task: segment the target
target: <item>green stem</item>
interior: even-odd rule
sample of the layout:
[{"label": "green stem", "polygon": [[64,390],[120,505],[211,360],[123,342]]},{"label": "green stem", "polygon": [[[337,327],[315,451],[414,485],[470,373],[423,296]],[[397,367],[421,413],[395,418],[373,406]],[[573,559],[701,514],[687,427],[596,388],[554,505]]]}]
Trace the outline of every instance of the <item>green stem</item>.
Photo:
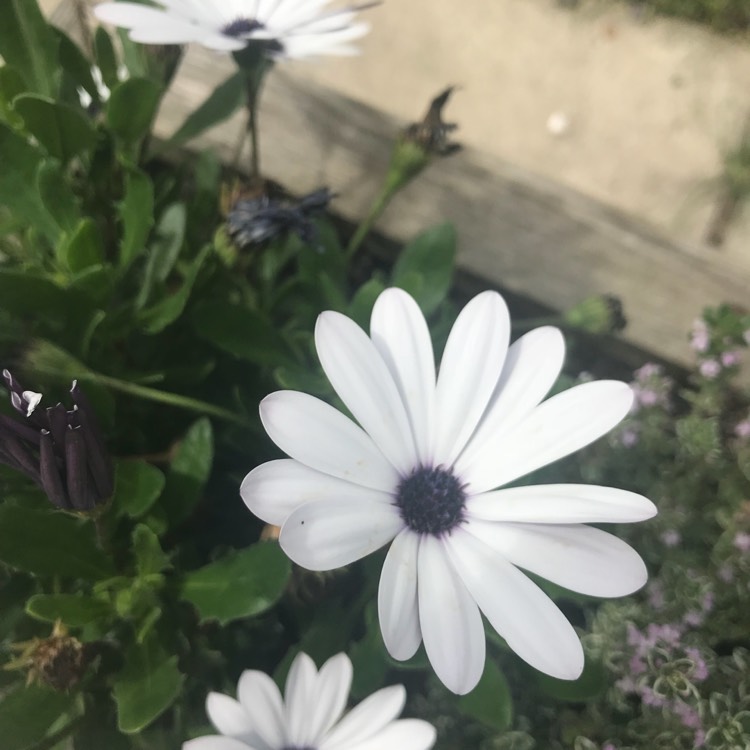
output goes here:
[{"label": "green stem", "polygon": [[132,383],[96,373],[85,373],[80,375],[78,379],[84,382],[88,381],[100,384],[135,397],[158,402],[166,404],[190,411],[206,414],[247,427],[249,423],[243,418],[227,410],[209,403],[188,397]]},{"label": "green stem", "polygon": [[357,251],[377,220],[379,219],[398,190],[398,186],[394,189],[392,182],[387,182],[378,196],[371,206],[369,212],[358,226],[349,243],[346,249],[346,254],[347,258],[351,259]]}]

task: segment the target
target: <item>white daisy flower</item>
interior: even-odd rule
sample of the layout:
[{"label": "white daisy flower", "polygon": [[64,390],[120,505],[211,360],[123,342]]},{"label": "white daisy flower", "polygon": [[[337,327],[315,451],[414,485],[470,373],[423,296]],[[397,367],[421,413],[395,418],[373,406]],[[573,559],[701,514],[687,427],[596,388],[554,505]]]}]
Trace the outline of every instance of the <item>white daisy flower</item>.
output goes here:
[{"label": "white daisy flower", "polygon": [[347,316],[327,311],[318,318],[314,339],[322,366],[334,389],[361,427],[322,400],[291,390],[266,396],[260,407],[262,423],[272,440],[291,457],[261,465],[245,477],[240,493],[251,511],[267,522],[281,527],[280,545],[293,561],[313,571],[346,566],[392,541],[381,574],[378,601],[381,630],[388,652],[399,661],[412,657],[422,641],[438,677],[455,693],[467,693],[479,682],[485,659],[485,637],[481,613],[519,656],[540,671],[564,679],[576,679],[583,669],[583,650],[574,629],[545,593],[520,568],[576,592],[601,597],[623,596],[641,588],[648,576],[643,561],[625,542],[585,523],[642,521],[657,513],[649,499],[620,489],[574,483],[500,488],[594,441],[620,422],[630,409],[634,394],[625,382],[605,381],[583,383],[543,401],[562,369],[565,341],[557,328],[543,327],[529,332],[509,347],[510,323],[506,303],[495,291],[479,294],[462,310],[449,336],[437,378],[428,326],[415,301],[406,292],[392,288],[380,294],[372,313],[370,338]]},{"label": "white daisy flower", "polygon": [[156,7],[130,2],[106,2],[95,6],[94,13],[100,21],[128,29],[130,38],[137,42],[151,44],[183,44],[197,42],[211,49],[223,51],[240,51],[252,40],[267,42],[269,55],[280,57],[301,58],[319,54],[350,55],[358,53],[350,43],[368,32],[369,25],[355,21],[357,12],[374,4],[369,3],[324,11],[330,0],[154,0]]},{"label": "white daisy flower", "polygon": [[342,718],[352,681],[352,664],[343,652],[328,660],[318,672],[311,658],[301,652],[292,663],[287,679],[283,699],[274,681],[264,672],[247,670],[241,675],[237,690],[238,700],[219,693],[210,693],[206,702],[206,709],[212,723],[221,734],[197,738],[183,744],[183,750],[380,750],[385,747],[394,750],[429,750],[435,742],[436,734],[434,727],[425,721],[413,719],[396,720],[405,705],[406,692],[402,685],[397,685],[381,689],[364,700]]}]

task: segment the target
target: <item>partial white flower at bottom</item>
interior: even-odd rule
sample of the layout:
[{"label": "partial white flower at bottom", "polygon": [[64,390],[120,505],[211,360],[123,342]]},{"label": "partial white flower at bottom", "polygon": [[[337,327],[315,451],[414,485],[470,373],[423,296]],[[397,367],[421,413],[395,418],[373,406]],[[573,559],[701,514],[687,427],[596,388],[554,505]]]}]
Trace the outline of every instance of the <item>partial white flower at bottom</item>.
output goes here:
[{"label": "partial white flower at bottom", "polygon": [[348,657],[341,653],[329,659],[318,672],[311,658],[301,652],[292,663],[287,679],[283,698],[271,677],[261,671],[247,670],[241,675],[237,690],[237,700],[221,693],[210,693],[205,706],[212,723],[221,734],[197,738],[183,744],[183,750],[383,750],[429,750],[435,742],[436,734],[434,727],[425,721],[414,719],[397,720],[403,708],[406,696],[403,686],[397,685],[381,689],[364,700],[342,718],[352,681],[352,666]]},{"label": "partial white flower at bottom", "polygon": [[467,304],[452,327],[437,377],[428,326],[415,301],[404,291],[390,288],[381,294],[373,308],[370,337],[345,315],[327,311],[319,317],[315,334],[317,351],[328,380],[361,427],[325,402],[300,392],[284,391],[268,395],[259,406],[264,427],[274,442],[290,457],[258,466],[243,481],[241,494],[248,507],[264,521],[281,527],[280,545],[293,561],[313,571],[344,567],[392,541],[381,573],[378,600],[380,626],[386,647],[396,660],[413,657],[421,642],[440,680],[457,694],[474,689],[484,668],[486,643],[481,613],[520,657],[539,670],[559,678],[576,679],[583,669],[583,651],[576,632],[554,603],[521,569],[569,589],[593,596],[614,597],[632,593],[647,581],[646,567],[635,551],[616,537],[584,523],[635,522],[654,516],[657,510],[647,498],[621,489],[579,484],[553,484],[497,489],[585,446],[609,431],[627,415],[634,397],[627,383],[612,381],[585,382],[543,401],[561,371],[565,345],[560,330],[547,326],[529,332],[509,347],[510,319],[501,295],[485,291]]}]

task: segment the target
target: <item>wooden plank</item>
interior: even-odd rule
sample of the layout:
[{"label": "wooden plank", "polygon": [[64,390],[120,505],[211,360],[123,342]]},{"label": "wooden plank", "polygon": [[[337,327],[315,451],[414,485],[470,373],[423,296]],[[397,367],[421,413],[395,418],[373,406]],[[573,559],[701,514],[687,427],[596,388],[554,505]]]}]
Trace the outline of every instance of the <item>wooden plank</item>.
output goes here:
[{"label": "wooden plank", "polygon": [[[691,359],[685,333],[704,306],[725,301],[747,305],[750,279],[744,272],[724,270],[673,243],[638,222],[577,193],[518,169],[498,158],[473,148],[435,162],[390,206],[376,228],[397,240],[406,240],[433,223],[450,220],[457,225],[460,243],[459,265],[493,283],[562,310],[588,295],[606,291],[622,298],[629,322],[626,339],[680,363]],[[261,111],[262,165],[265,175],[300,193],[326,184],[339,194],[332,209],[349,220],[362,217],[379,188],[388,164],[393,140],[405,123],[295,75],[282,65],[271,73],[264,91]],[[186,53],[180,71],[164,101],[156,125],[156,136],[165,139],[202,100],[233,71],[232,60],[195,46]],[[239,115],[189,145],[193,149],[212,148],[227,162],[233,160],[245,119]],[[70,13],[64,5],[58,11],[57,22],[69,28]]]}]

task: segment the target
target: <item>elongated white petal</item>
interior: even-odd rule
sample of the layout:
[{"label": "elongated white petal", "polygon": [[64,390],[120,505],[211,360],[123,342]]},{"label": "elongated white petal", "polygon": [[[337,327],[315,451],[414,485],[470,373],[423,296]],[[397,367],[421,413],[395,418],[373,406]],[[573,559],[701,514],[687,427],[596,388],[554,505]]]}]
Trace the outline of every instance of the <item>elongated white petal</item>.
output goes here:
[{"label": "elongated white petal", "polygon": [[375,735],[398,716],[402,712],[406,697],[406,692],[403,686],[395,685],[382,689],[371,695],[351,710],[331,731],[320,746],[320,750],[349,750],[353,746]]},{"label": "elongated white petal", "polygon": [[341,716],[346,706],[352,680],[352,663],[345,653],[340,653],[330,658],[322,667],[318,675],[315,689],[316,699],[312,713],[306,717],[308,724],[306,744],[312,746],[318,746],[327,732]]},{"label": "elongated white petal", "polygon": [[435,370],[433,349],[427,324],[417,304],[409,294],[393,287],[380,294],[374,306],[371,318],[371,338],[393,377],[406,408],[413,431],[420,461],[425,464],[433,462],[431,444],[435,389]]},{"label": "elongated white petal", "polygon": [[541,589],[497,552],[462,527],[453,532],[446,542],[452,561],[472,596],[492,626],[507,642],[510,648],[534,668],[560,679],[576,679],[582,672],[584,661],[583,650],[574,629],[560,611]]},{"label": "elongated white petal", "polygon": [[472,520],[467,526],[470,531],[512,563],[568,589],[588,595],[602,597],[616,597],[630,594],[642,587],[647,579],[647,570],[640,556],[627,544],[609,533],[584,525],[505,524]]},{"label": "elongated white petal", "polygon": [[140,4],[129,2],[108,2],[99,4],[93,8],[94,14],[99,21],[129,29],[140,27],[148,27],[152,25],[166,25],[174,21],[184,23],[181,19],[161,10]]},{"label": "elongated white petal", "polygon": [[284,709],[280,691],[271,677],[262,672],[254,670],[245,670],[242,674],[238,683],[238,699],[249,716],[255,733],[259,736],[268,747],[275,748],[282,747],[285,741],[284,720]]},{"label": "elongated white petal", "polygon": [[409,529],[405,529],[396,536],[386,556],[381,575],[378,594],[378,609],[380,626],[386,648],[392,657],[399,660],[405,660],[411,658],[417,650],[422,640],[417,597],[417,562],[420,537]]},{"label": "elongated white petal", "polygon": [[182,750],[265,750],[262,748],[257,748],[242,741],[237,739],[216,735],[211,735],[193,739],[183,743]]},{"label": "elongated white petal", "polygon": [[538,406],[515,428],[495,441],[489,441],[483,446],[478,446],[470,464],[462,466],[460,475],[467,483],[467,493],[476,494],[499,487],[563,457],[589,444],[609,431],[626,416],[632,404],[633,394],[628,385],[617,381],[595,381],[576,386],[549,399]]},{"label": "elongated white petal", "polygon": [[295,510],[283,525],[279,540],[281,547],[294,562],[310,570],[328,570],[347,565],[375,551],[394,538],[405,525],[394,505],[383,503],[365,502],[353,503],[348,500],[329,499],[305,505]]},{"label": "elongated white petal", "polygon": [[132,28],[129,35],[132,40],[144,44],[184,44],[199,41],[207,36],[205,29],[190,23],[174,19],[166,18],[160,22],[149,25],[139,25]]},{"label": "elongated white petal", "polygon": [[456,463],[456,470],[460,475],[465,466],[471,466],[475,454],[482,449],[492,452],[490,445],[508,433],[544,399],[559,376],[564,361],[565,347],[563,336],[558,329],[547,326],[529,331],[510,346],[502,371],[487,409],[476,431]]},{"label": "elongated white petal", "polygon": [[374,489],[390,492],[398,486],[399,475],[364,431],[339,411],[322,401],[309,395],[292,391],[280,391],[267,396],[260,404],[260,416],[267,433],[280,449],[301,463],[323,473]]},{"label": "elongated white petal", "polygon": [[315,340],[317,352],[326,375],[340,398],[381,451],[399,472],[408,473],[418,462],[416,450],[408,417],[398,389],[388,368],[369,337],[352,320],[341,314],[329,311],[320,315],[315,328]]},{"label": "elongated white petal", "polygon": [[493,521],[553,524],[601,523],[605,522],[626,523],[643,521],[656,515],[657,509],[651,501],[640,495],[625,490],[595,485],[571,484],[535,485],[498,490],[469,497],[465,503],[466,512],[471,517]]},{"label": "elongated white petal", "polygon": [[253,729],[249,714],[239,702],[228,696],[217,692],[210,692],[206,701],[206,710],[211,722],[218,731],[225,735],[237,737],[251,733]]},{"label": "elongated white petal", "polygon": [[307,720],[314,710],[317,697],[315,691],[317,679],[317,670],[313,661],[306,653],[300,652],[293,661],[286,680],[284,697],[286,733],[291,745],[301,746],[307,733],[308,725]]},{"label": "elongated white petal", "polygon": [[481,617],[475,601],[449,561],[445,546],[446,540],[425,534],[420,541],[418,557],[418,594],[420,625],[427,655],[438,677],[453,693],[464,694],[472,690],[479,681],[484,667],[486,643]]},{"label": "elongated white petal", "polygon": [[309,502],[314,502],[325,499],[348,499],[353,503],[364,501],[391,503],[391,495],[339,479],[312,469],[292,459],[281,459],[268,462],[257,467],[244,478],[240,489],[240,493],[245,503],[254,514],[268,523],[281,526],[291,513],[297,508]]},{"label": "elongated white petal", "polygon": [[[433,746],[436,739],[436,731],[434,727],[425,721],[414,719],[404,719],[393,722],[372,737],[350,746],[347,750],[382,750],[386,748],[416,750],[428,750]],[[328,750],[328,748],[321,748],[321,750]]]},{"label": "elongated white petal", "polygon": [[483,292],[470,301],[460,313],[450,333],[442,358],[436,386],[436,426],[435,463],[450,466],[463,449],[483,415],[499,377],[507,350],[510,330],[510,322],[507,307],[501,296],[494,292]]}]

